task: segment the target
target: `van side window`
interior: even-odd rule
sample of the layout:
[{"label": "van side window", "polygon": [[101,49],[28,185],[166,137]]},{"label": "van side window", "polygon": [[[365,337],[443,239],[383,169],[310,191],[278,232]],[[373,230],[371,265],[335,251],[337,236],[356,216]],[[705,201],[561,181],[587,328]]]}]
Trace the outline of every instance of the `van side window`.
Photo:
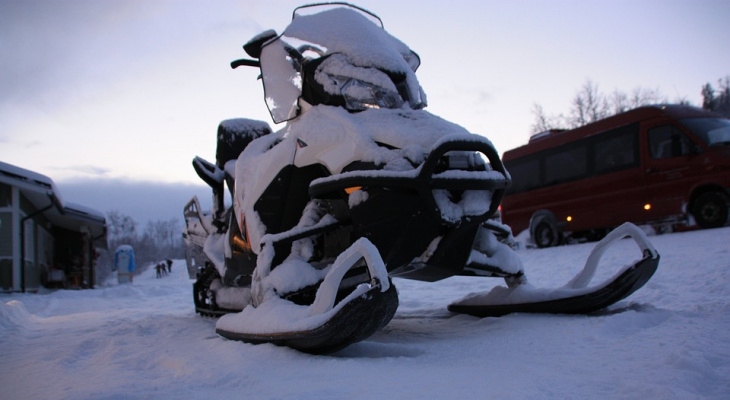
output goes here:
[{"label": "van side window", "polygon": [[668,124],[657,127],[648,130],[648,136],[651,155],[652,159],[660,159],[684,156],[691,154],[692,145],[692,141],[674,125]]},{"label": "van side window", "polygon": [[510,193],[517,193],[537,188],[541,186],[540,160],[534,157],[533,159],[521,160],[519,162],[506,165],[507,168],[512,178],[512,184],[508,190]]},{"label": "van side window", "polygon": [[624,169],[638,165],[638,124],[633,124],[612,130],[597,137],[594,144],[595,148],[594,153],[595,173],[598,174]]},{"label": "van side window", "polygon": [[588,172],[588,167],[587,146],[582,142],[577,146],[562,147],[557,150],[559,151],[546,155],[545,160],[545,184],[550,185],[565,182],[584,177]]}]

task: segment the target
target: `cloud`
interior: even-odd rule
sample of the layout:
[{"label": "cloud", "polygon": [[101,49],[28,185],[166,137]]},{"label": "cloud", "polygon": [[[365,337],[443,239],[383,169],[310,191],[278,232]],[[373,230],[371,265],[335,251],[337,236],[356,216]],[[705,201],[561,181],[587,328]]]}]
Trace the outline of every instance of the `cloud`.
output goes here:
[{"label": "cloud", "polygon": [[118,179],[76,179],[65,181],[55,181],[63,201],[75,203],[96,210],[105,214],[110,211],[116,211],[129,216],[137,222],[139,229],[143,229],[149,221],[178,219],[183,223],[183,210],[188,201],[195,195],[199,198],[203,210],[210,209],[212,202],[212,196],[210,188],[205,185],[166,183],[143,181],[134,181]]},{"label": "cloud", "polygon": [[57,171],[62,171],[76,173],[75,175],[88,176],[101,178],[109,175],[111,171],[110,169],[97,166],[93,165],[72,165],[68,166],[54,166],[53,169]]}]

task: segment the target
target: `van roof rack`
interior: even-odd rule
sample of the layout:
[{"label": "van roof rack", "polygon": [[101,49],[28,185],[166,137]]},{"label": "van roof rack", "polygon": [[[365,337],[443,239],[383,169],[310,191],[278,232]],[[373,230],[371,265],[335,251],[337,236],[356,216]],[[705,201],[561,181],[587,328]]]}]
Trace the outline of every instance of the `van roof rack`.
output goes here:
[{"label": "van roof rack", "polygon": [[530,136],[529,141],[530,142],[531,142],[542,139],[548,136],[566,131],[566,129],[552,129],[544,131],[543,131]]}]

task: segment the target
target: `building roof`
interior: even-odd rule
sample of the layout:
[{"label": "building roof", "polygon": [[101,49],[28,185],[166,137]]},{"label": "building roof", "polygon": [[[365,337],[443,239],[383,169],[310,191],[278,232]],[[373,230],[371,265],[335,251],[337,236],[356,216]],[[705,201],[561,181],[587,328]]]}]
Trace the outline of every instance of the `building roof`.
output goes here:
[{"label": "building roof", "polygon": [[96,246],[106,248],[106,220],[104,214],[96,210],[70,202],[63,202],[58,189],[50,177],[9,164],[0,161],[0,182],[17,187],[26,199],[31,202],[36,209],[42,211],[43,215],[55,226],[77,232],[88,231]]}]

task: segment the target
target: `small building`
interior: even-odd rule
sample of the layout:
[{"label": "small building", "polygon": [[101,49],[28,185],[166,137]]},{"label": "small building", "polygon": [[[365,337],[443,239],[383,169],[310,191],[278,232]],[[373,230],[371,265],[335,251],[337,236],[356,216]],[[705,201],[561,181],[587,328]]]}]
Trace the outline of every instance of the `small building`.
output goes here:
[{"label": "small building", "polygon": [[56,186],[49,177],[5,163],[0,161],[0,291],[9,292],[37,291],[42,287],[93,288],[96,281],[96,267],[97,249],[107,249],[105,215],[97,211],[77,204],[63,202]]}]

